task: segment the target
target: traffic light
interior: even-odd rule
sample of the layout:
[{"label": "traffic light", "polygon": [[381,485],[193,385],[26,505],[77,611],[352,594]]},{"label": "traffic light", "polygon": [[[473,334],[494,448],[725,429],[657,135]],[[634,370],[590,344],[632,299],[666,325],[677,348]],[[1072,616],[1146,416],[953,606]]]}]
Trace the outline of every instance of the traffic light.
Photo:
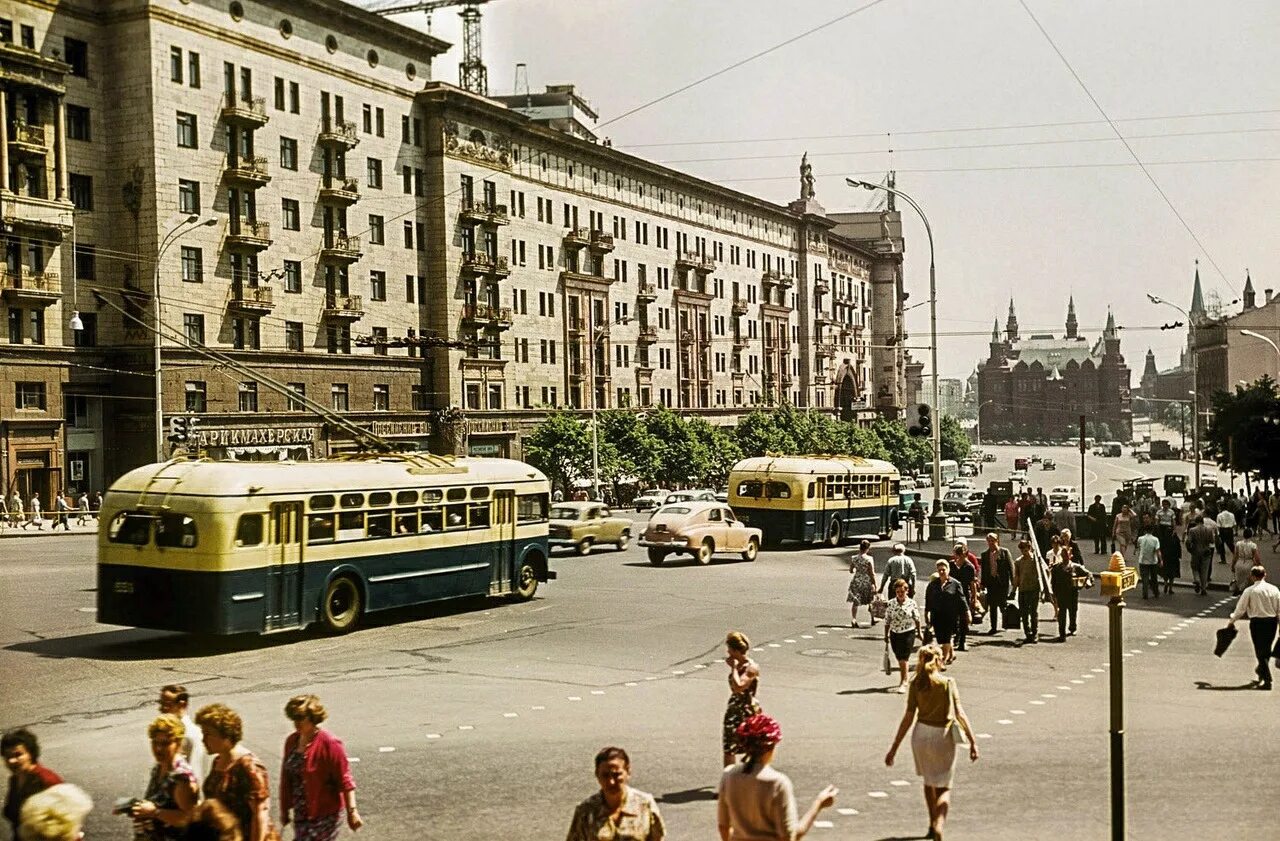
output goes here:
[{"label": "traffic light", "polygon": [[910,436],[915,437],[931,438],[933,433],[933,422],[930,408],[927,404],[921,403],[908,408],[908,432]]},{"label": "traffic light", "polygon": [[174,445],[185,444],[189,439],[198,421],[197,417],[190,415],[175,415],[170,417],[170,429],[167,437],[169,442]]}]

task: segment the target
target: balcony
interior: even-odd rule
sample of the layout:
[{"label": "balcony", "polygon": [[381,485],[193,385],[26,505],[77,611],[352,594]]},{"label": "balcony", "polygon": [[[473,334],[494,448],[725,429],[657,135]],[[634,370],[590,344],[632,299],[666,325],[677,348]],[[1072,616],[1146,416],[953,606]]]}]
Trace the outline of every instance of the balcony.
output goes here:
[{"label": "balcony", "polygon": [[343,264],[348,264],[359,260],[362,255],[360,248],[361,244],[359,237],[340,234],[330,234],[325,237],[325,241],[320,251],[320,260]]},{"label": "balcony", "polygon": [[354,321],[363,317],[364,313],[362,297],[358,295],[346,295],[334,293],[327,293],[322,314],[323,318]]},{"label": "balcony", "polygon": [[834,358],[836,354],[836,345],[833,343],[817,343],[814,347],[814,353],[817,358]]},{"label": "balcony", "polygon": [[69,200],[54,200],[8,193],[3,196],[3,221],[5,225],[13,228],[36,232],[44,239],[61,240],[65,234],[71,230],[73,206]]},{"label": "balcony", "polygon": [[484,252],[462,254],[461,266],[463,271],[478,276],[489,276],[495,278],[504,278],[510,275],[509,259],[505,256],[494,256]]},{"label": "balcony", "polygon": [[472,197],[464,196],[459,214],[463,222],[496,226],[508,225],[510,221],[507,205],[487,202],[478,202]]},{"label": "balcony", "polygon": [[591,232],[588,228],[582,227],[569,229],[565,234],[563,242],[566,248],[579,248],[588,246],[591,242]]},{"label": "balcony", "polygon": [[32,125],[20,121],[15,123],[9,137],[9,147],[18,157],[31,156],[42,156],[46,154],[48,149],[46,128],[42,126]]},{"label": "balcony", "polygon": [[617,278],[581,271],[575,268],[567,268],[560,273],[561,281],[571,285],[575,284],[580,287],[584,285],[589,285],[593,287],[607,287],[613,284]]},{"label": "balcony", "polygon": [[656,301],[657,295],[657,290],[656,285],[649,283],[639,283],[637,287],[637,300],[641,302],[648,303]]},{"label": "balcony", "polygon": [[642,344],[652,344],[657,342],[658,338],[656,327],[648,326],[641,326],[638,332],[637,341]]},{"label": "balcony", "polygon": [[241,218],[232,223],[226,234],[226,243],[228,247],[236,247],[254,251],[264,250],[272,244],[269,223]]},{"label": "balcony", "polygon": [[36,272],[23,268],[16,272],[0,267],[0,292],[5,300],[14,303],[23,303],[41,306],[47,306],[59,300],[62,294],[62,287],[59,274],[54,272]]},{"label": "balcony", "polygon": [[813,291],[818,294],[827,294],[830,290],[830,284],[828,279],[822,278],[816,278],[813,283]]},{"label": "balcony", "polygon": [[354,178],[346,177],[331,177],[322,184],[319,193],[320,200],[339,206],[346,207],[356,203],[360,198],[358,181]]},{"label": "balcony", "polygon": [[580,336],[585,332],[586,328],[585,318],[578,316],[570,316],[566,321],[566,325],[567,331],[570,336]]},{"label": "balcony", "polygon": [[761,281],[767,290],[770,286],[786,289],[794,285],[794,277],[783,275],[775,270],[769,270],[762,273]]},{"label": "balcony", "polygon": [[614,239],[613,235],[602,231],[594,230],[590,232],[590,246],[593,251],[604,252],[611,252],[614,248]]},{"label": "balcony", "polygon": [[682,250],[677,254],[676,263],[678,268],[691,269],[703,274],[708,274],[715,271],[716,265],[714,261],[710,256],[687,250]]},{"label": "balcony", "polygon": [[747,336],[739,334],[735,334],[732,341],[732,346],[735,351],[740,351],[746,348],[749,344],[749,340]]},{"label": "balcony", "polygon": [[840,322],[836,320],[834,316],[830,314],[821,312],[815,315],[815,330],[820,333],[822,329],[827,327],[836,328],[840,327]]},{"label": "balcony", "polygon": [[748,303],[746,299],[739,297],[735,297],[732,302],[731,307],[732,316],[743,316],[747,314],[748,310]]},{"label": "balcony", "polygon": [[689,330],[681,330],[678,337],[680,345],[692,345],[695,340],[695,335],[693,331]]},{"label": "balcony", "polygon": [[271,179],[268,169],[267,157],[257,156],[250,158],[237,158],[228,160],[224,174],[227,181],[242,184],[254,188],[266,185]]},{"label": "balcony", "polygon": [[253,129],[262,127],[267,124],[269,118],[264,97],[246,97],[233,94],[225,94],[221,110],[221,116],[224,121]]},{"label": "balcony", "polygon": [[340,148],[346,150],[354,149],[360,141],[355,123],[337,120],[326,120],[318,136],[318,141],[321,145]]},{"label": "balcony", "polygon": [[238,282],[233,284],[229,304],[231,308],[246,312],[263,314],[271,312],[274,306],[272,291],[270,286],[251,286]]},{"label": "balcony", "polygon": [[462,319],[464,323],[487,329],[506,329],[511,327],[512,321],[512,313],[510,308],[481,304],[467,304],[463,306]]}]

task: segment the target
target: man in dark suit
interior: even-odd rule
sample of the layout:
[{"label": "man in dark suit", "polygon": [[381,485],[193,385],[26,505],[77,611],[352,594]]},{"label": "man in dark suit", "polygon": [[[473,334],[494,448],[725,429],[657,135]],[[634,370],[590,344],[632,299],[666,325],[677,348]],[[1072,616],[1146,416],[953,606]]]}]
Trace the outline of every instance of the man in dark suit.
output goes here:
[{"label": "man in dark suit", "polygon": [[981,584],[985,591],[986,605],[991,622],[990,633],[994,635],[1000,631],[999,614],[1004,608],[1011,594],[1013,577],[1013,561],[1009,550],[1000,546],[998,534],[992,532],[987,535],[987,548],[982,555]]}]

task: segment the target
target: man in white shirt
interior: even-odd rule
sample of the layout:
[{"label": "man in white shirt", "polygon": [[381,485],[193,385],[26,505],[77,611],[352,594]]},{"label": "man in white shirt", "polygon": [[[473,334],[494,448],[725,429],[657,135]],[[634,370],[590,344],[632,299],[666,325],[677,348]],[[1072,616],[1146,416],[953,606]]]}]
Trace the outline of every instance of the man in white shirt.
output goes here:
[{"label": "man in white shirt", "polygon": [[200,730],[193,722],[189,712],[189,693],[183,685],[169,684],[161,689],[158,701],[158,706],[161,713],[174,715],[182,720],[186,732],[179,750],[180,754],[186,758],[193,771],[203,780],[207,775],[211,761],[205,751]]},{"label": "man in white shirt", "polygon": [[1224,506],[1217,516],[1216,521],[1218,528],[1217,546],[1220,557],[1219,563],[1225,563],[1228,555],[1234,556],[1235,540],[1234,533],[1237,523],[1235,515],[1228,507]]},{"label": "man in white shirt", "polygon": [[[895,543],[893,547],[894,554],[887,561],[879,584],[878,591],[885,591],[892,581],[901,578],[907,583],[909,597],[914,597],[917,573],[913,560],[905,554],[905,546],[901,543]],[[888,591],[888,595],[892,596],[891,586]]]},{"label": "man in white shirt", "polygon": [[1272,687],[1272,677],[1268,662],[1268,657],[1280,655],[1271,653],[1280,620],[1280,589],[1265,580],[1266,570],[1259,564],[1251,570],[1252,584],[1243,591],[1228,623],[1228,627],[1233,627],[1236,620],[1248,616],[1250,624],[1250,633],[1258,665],[1255,671],[1258,676],[1257,689],[1269,691]]}]

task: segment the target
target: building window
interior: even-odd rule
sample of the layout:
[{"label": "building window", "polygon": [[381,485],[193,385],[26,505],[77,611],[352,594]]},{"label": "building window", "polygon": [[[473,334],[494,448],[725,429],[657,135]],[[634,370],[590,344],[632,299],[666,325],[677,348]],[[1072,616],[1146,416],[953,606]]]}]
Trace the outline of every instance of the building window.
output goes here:
[{"label": "building window", "polygon": [[411,408],[415,411],[427,411],[426,393],[423,386],[415,384],[411,386]]},{"label": "building window", "polygon": [[81,77],[87,77],[89,73],[89,63],[88,44],[83,41],[65,36],[64,41],[64,61],[71,66],[71,75]]},{"label": "building window", "polygon": [[374,353],[376,355],[384,356],[388,355],[388,332],[386,327],[371,327],[371,335]]},{"label": "building window", "polygon": [[373,119],[372,106],[365,103],[362,107],[362,127],[364,133],[369,134],[373,132]]},{"label": "building window", "polygon": [[188,343],[199,346],[204,344],[204,317],[202,314],[190,313],[184,313],[183,320],[185,337]]},{"label": "building window", "polygon": [[30,329],[30,334],[32,342],[36,344],[45,344],[44,313],[43,309],[34,309],[29,311]]},{"label": "building window", "polygon": [[402,192],[407,195],[412,193],[413,169],[405,164],[402,168]]},{"label": "building window", "polygon": [[503,389],[501,384],[489,384],[487,391],[487,408],[491,410],[500,410],[504,407],[502,405]]},{"label": "building window", "polygon": [[383,216],[370,214],[368,218],[368,236],[370,244],[377,245],[383,245],[385,241],[385,229]]},{"label": "building window", "polygon": [[289,109],[290,113],[296,114],[300,113],[300,87],[298,82],[289,82]]},{"label": "building window", "polygon": [[234,318],[233,323],[233,346],[237,349],[260,349],[260,322],[254,318]]},{"label": "building window", "polygon": [[238,392],[238,411],[243,412],[258,412],[258,383],[251,381],[239,383]]},{"label": "building window", "polygon": [[367,186],[371,189],[382,189],[383,183],[382,160],[374,158],[367,158]]},{"label": "building window", "polygon": [[480,383],[467,383],[465,389],[465,397],[466,409],[476,411],[480,410],[481,396],[481,387]]},{"label": "building window", "polygon": [[179,179],[179,211],[188,214],[197,214],[201,213],[200,185],[198,181]]},{"label": "building window", "polygon": [[77,279],[92,280],[96,279],[96,248],[93,244],[77,243],[74,250],[75,271]]},{"label": "building window", "polygon": [[23,310],[19,308],[10,308],[8,311],[8,335],[10,344],[21,344],[23,339]]},{"label": "building window", "polygon": [[405,281],[406,285],[406,303],[415,303],[415,277],[412,275],[406,275]]},{"label": "building window", "polygon": [[302,270],[300,261],[285,260],[283,265],[284,271],[284,290],[288,293],[301,293],[302,289]]},{"label": "building window", "polygon": [[336,383],[331,385],[331,409],[343,412],[348,411],[349,403],[349,392],[347,383]]},{"label": "building window", "polygon": [[[306,391],[305,383],[295,382],[287,383],[287,389],[301,397],[305,397]],[[287,398],[287,411],[304,411],[304,402],[291,396]]]},{"label": "building window", "polygon": [[286,92],[285,80],[280,77],[274,77],[274,109],[280,111],[284,111],[286,107]]},{"label": "building window", "polygon": [[171,81],[178,84],[182,84],[184,77],[184,59],[182,47],[171,47],[170,60],[170,67]]},{"label": "building window", "polygon": [[375,131],[377,137],[385,137],[385,116],[384,109],[380,107],[375,109]]},{"label": "building window", "polygon": [[97,313],[83,312],[80,315],[83,329],[73,332],[74,346],[79,347],[93,347],[97,345]]},{"label": "building window", "polygon": [[200,72],[200,54],[193,52],[188,52],[188,87],[197,89],[201,87]]},{"label": "building window", "polygon": [[91,176],[81,174],[71,173],[69,179],[70,196],[75,209],[83,211],[93,211],[93,180]]},{"label": "building window", "polygon": [[73,140],[91,141],[91,128],[90,109],[87,107],[67,104],[66,109],[66,118],[68,137]]},{"label": "building window", "polygon": [[182,148],[198,148],[198,142],[197,115],[178,111],[176,119],[177,145]]},{"label": "building window", "polygon": [[206,382],[202,381],[185,381],[185,411],[195,413],[205,413],[207,408]]},{"label": "building window", "polygon": [[375,301],[386,301],[386,275],[385,271],[371,271],[370,279],[371,285],[371,299]]},{"label": "building window", "polygon": [[202,264],[202,251],[199,247],[181,246],[181,281],[198,283],[203,281]]},{"label": "building window", "polygon": [[298,169],[298,146],[296,138],[280,137],[280,166],[284,169],[295,171]]},{"label": "building window", "polygon": [[285,230],[289,230],[296,231],[300,230],[300,216],[299,201],[292,199],[282,199],[282,225]]},{"label": "building window", "polygon": [[47,406],[46,384],[42,382],[20,382],[15,382],[16,396],[16,408],[20,410],[46,410]]},{"label": "building window", "polygon": [[[414,227],[412,221],[405,221],[403,224],[403,231],[404,247],[407,249],[413,249],[413,241]],[[463,252],[469,254],[471,253],[471,249],[467,248],[464,240]]]},{"label": "building window", "polygon": [[303,326],[301,322],[285,321],[285,328],[286,350],[300,353],[303,349]]},{"label": "building window", "polygon": [[389,384],[375,384],[373,387],[373,409],[376,411],[389,411]]}]

